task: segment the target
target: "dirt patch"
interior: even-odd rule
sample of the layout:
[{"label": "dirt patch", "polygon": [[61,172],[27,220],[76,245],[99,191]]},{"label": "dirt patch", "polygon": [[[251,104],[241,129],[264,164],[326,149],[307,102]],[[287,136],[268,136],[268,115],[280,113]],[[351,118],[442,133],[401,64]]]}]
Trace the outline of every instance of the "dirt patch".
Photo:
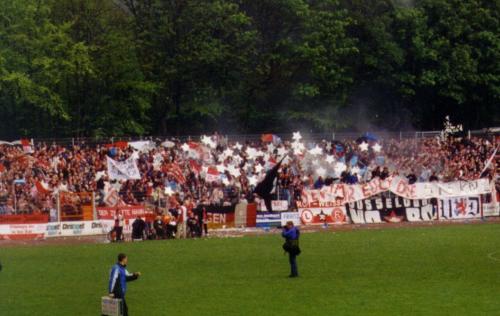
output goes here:
[{"label": "dirt patch", "polygon": [[[390,223],[372,224],[357,224],[329,225],[325,227],[321,225],[307,226],[302,226],[301,231],[305,233],[311,233],[321,231],[346,231],[359,230],[401,229],[412,227],[426,227],[447,226],[470,225],[478,225],[486,223],[491,223],[500,224],[500,217],[492,217],[485,219],[455,221],[438,221],[411,223],[411,222]],[[37,240],[0,240],[0,247],[34,246],[57,245],[85,244],[100,243],[110,243],[106,235],[98,235],[96,236],[57,237]],[[272,234],[277,234],[282,231],[277,228],[264,229],[260,228],[234,228],[232,229],[210,230],[208,238],[231,238],[247,236],[256,236]]]}]

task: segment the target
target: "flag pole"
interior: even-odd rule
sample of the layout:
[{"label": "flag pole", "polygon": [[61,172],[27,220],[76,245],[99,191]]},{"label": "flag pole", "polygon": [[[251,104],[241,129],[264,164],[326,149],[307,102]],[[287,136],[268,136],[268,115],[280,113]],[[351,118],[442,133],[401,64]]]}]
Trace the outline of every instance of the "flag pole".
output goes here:
[{"label": "flag pole", "polygon": [[500,145],[497,145],[497,146],[494,151],[490,158],[487,160],[483,169],[479,175],[480,178],[481,176],[488,168],[496,154]]}]

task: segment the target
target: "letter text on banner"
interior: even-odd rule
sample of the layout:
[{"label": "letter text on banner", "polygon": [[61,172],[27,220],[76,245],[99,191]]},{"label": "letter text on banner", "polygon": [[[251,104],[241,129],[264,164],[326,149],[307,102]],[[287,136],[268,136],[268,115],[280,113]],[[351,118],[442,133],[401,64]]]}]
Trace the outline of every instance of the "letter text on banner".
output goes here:
[{"label": "letter text on banner", "polygon": [[394,177],[383,180],[374,179],[368,183],[364,184],[349,185],[345,184],[334,184],[330,186],[326,186],[319,190],[303,190],[302,195],[302,200],[297,203],[299,208],[330,207],[338,206],[369,198],[383,192],[389,191],[403,198],[414,200],[423,200],[433,198],[450,198],[460,196],[473,196],[483,194],[491,193],[491,187],[488,179],[481,179],[470,181],[459,181],[444,183],[433,182],[409,184],[406,179],[399,177]]}]

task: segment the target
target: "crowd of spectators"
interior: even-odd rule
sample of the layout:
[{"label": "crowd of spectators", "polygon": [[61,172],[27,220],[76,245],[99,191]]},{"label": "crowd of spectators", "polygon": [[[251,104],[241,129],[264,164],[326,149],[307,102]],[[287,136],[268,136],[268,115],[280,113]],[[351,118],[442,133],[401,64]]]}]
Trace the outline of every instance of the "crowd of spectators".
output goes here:
[{"label": "crowd of spectators", "polygon": [[[277,195],[282,199],[289,200],[291,207],[304,188],[320,188],[333,182],[339,181],[352,184],[366,182],[374,177],[403,176],[412,182],[470,180],[486,177],[494,178],[495,159],[486,171],[482,172],[486,162],[494,152],[498,142],[495,136],[397,139],[377,139],[373,137],[361,137],[355,140],[309,142],[296,133],[292,139],[278,139],[242,142],[232,142],[217,134],[186,142],[172,139],[162,142],[141,142],[141,149],[131,143],[117,143],[94,145],[82,143],[66,146],[42,143],[26,146],[6,144],[0,145],[0,214],[10,214],[14,212],[46,212],[55,207],[57,192],[95,192],[96,203],[103,204],[111,203],[138,204],[146,201],[160,205],[162,200],[170,209],[182,204],[196,205],[203,204],[231,205],[241,201],[253,200],[252,188],[264,177],[265,172],[284,157],[279,176]],[[118,162],[133,157],[142,177],[137,180],[112,180],[107,172],[107,156]],[[115,192],[115,199],[109,198]]]}]

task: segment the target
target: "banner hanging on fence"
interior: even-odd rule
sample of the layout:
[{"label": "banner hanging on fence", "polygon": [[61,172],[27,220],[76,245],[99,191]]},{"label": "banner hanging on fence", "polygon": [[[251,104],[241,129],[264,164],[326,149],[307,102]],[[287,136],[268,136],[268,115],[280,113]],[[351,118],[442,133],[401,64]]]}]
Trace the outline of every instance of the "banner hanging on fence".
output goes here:
[{"label": "banner hanging on fence", "polygon": [[332,207],[322,208],[318,207],[304,208],[299,208],[299,215],[302,223],[306,225],[315,224],[345,224],[350,223],[344,206],[338,206],[336,207]]},{"label": "banner hanging on fence", "polygon": [[10,224],[0,225],[0,240],[15,240],[26,239],[30,240],[44,238],[47,226],[47,223],[39,223],[35,224]]},{"label": "banner hanging on fence", "polygon": [[200,217],[203,216],[203,208],[206,212],[206,217],[208,228],[212,229],[223,228],[234,227],[235,223],[235,211],[236,205],[223,206],[211,205],[198,205],[193,211],[197,213]]},{"label": "banner hanging on fence", "polygon": [[409,184],[405,178],[397,177],[390,177],[384,180],[376,178],[365,184],[350,185],[341,183],[323,187],[321,190],[303,190],[302,195],[302,200],[297,203],[300,208],[323,207],[330,207],[339,206],[369,198],[373,196],[384,192],[389,191],[401,197],[410,199],[450,198],[460,196],[470,196],[491,193],[491,187],[488,179],[482,179],[471,181],[459,181],[444,183],[432,182]]},{"label": "banner hanging on fence", "polygon": [[[272,200],[271,203],[273,213],[275,211],[286,211],[289,209],[289,205],[287,200]],[[266,212],[267,211],[264,200],[260,200],[260,202],[258,205],[258,211]]]},{"label": "banner hanging on fence", "polygon": [[281,212],[257,212],[256,217],[256,227],[274,227],[281,226]]},{"label": "banner hanging on fence", "polygon": [[387,222],[388,223],[397,223],[405,221],[416,222],[433,220],[437,218],[437,213],[430,200],[426,199],[422,200],[412,200],[403,198],[398,196],[388,197],[379,196],[379,197],[352,202],[346,205],[347,212],[353,223],[358,224]]},{"label": "banner hanging on fence", "polygon": [[45,237],[75,236],[81,236],[98,235],[105,234],[109,231],[104,230],[103,227],[102,221],[69,221],[67,222],[48,223],[46,226],[46,230]]},{"label": "banner hanging on fence", "polygon": [[470,196],[468,197],[457,197],[440,200],[440,211],[439,218],[440,220],[457,219],[462,219],[481,218],[481,204],[479,196]]},{"label": "banner hanging on fence", "polygon": [[97,215],[100,220],[110,220],[114,219],[118,210],[125,220],[130,219],[136,218],[138,216],[145,218],[145,217],[149,217],[154,216],[154,212],[152,210],[148,210],[142,205],[135,206],[130,206],[108,207],[96,207]]},{"label": "banner hanging on fence", "polygon": [[108,174],[110,179],[115,180],[141,179],[141,176],[135,160],[133,157],[131,157],[124,161],[116,161],[107,156],[107,160]]}]

